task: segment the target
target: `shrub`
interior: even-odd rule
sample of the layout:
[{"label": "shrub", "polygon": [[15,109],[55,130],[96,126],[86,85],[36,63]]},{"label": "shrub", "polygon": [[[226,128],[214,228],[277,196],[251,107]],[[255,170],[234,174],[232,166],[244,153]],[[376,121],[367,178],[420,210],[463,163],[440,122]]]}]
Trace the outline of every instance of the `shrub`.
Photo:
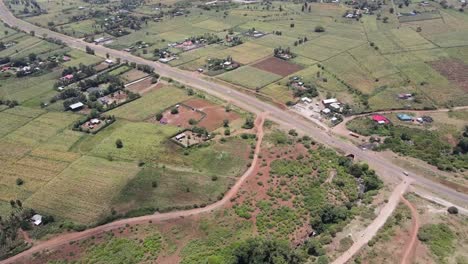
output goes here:
[{"label": "shrub", "polygon": [[323,26],[319,25],[315,27],[314,31],[319,33],[324,32],[325,32],[325,28]]},{"label": "shrub", "polygon": [[16,185],[18,185],[19,186],[24,184],[24,182],[21,178],[17,178],[16,181]]},{"label": "shrub", "polygon": [[448,211],[449,214],[458,214],[458,208],[454,206],[450,206],[452,207],[449,207],[447,211]]},{"label": "shrub", "polygon": [[121,148],[123,148],[123,143],[121,139],[117,139],[115,143],[116,147],[120,149]]},{"label": "shrub", "polygon": [[175,107],[171,109],[171,114],[173,114],[174,115],[179,113],[179,111],[177,107]]}]

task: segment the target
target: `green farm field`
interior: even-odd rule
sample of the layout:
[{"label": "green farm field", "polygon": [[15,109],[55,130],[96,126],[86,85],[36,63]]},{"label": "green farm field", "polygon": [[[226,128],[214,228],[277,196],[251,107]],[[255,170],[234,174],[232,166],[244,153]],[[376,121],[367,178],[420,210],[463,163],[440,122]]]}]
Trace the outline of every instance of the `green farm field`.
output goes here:
[{"label": "green farm field", "polygon": [[261,88],[277,80],[281,79],[281,76],[258,69],[250,66],[246,66],[223,74],[217,77],[225,81],[240,85],[252,89]]}]

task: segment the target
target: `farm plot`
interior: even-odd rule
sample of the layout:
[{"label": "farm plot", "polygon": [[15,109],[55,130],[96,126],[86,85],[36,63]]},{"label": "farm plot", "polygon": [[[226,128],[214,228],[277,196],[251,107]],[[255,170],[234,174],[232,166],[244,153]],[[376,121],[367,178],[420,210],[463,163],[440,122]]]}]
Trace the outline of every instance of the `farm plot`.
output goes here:
[{"label": "farm plot", "polygon": [[201,28],[212,31],[221,32],[219,31],[224,31],[232,27],[230,24],[227,24],[222,21],[217,20],[213,19],[209,19],[195,24],[193,26]]},{"label": "farm plot", "polygon": [[80,117],[77,115],[66,113],[48,112],[38,117],[4,137],[4,140],[17,144],[22,144],[33,147],[40,143],[44,143],[48,141],[48,139],[53,137],[65,129],[73,122]]},{"label": "farm plot", "polygon": [[424,38],[412,29],[403,27],[404,28],[390,30],[391,35],[395,38],[392,38],[399,43],[397,44],[406,50],[424,49],[435,48],[434,44],[433,44]]},{"label": "farm plot", "polygon": [[109,213],[111,203],[112,199],[116,196],[129,180],[135,176],[138,171],[137,164],[118,161],[110,161],[95,157],[83,156],[66,169],[57,177],[52,180],[45,186],[25,201],[26,205],[39,211],[54,215],[62,219],[69,219],[76,222],[84,224],[90,224],[96,222],[102,216]]},{"label": "farm plot", "polygon": [[249,66],[245,66],[237,69],[233,71],[228,72],[218,76],[221,79],[231,83],[240,85],[244,87],[252,89],[261,88],[277,80],[281,79],[281,76],[276,74],[271,73]]},{"label": "farm plot", "polygon": [[362,68],[357,61],[348,54],[344,54],[341,56],[332,58],[325,63],[326,69],[332,73],[337,75],[338,77],[357,89],[361,90],[364,93],[371,93],[376,85],[375,82],[369,72]]},{"label": "farm plot", "polygon": [[80,65],[78,64],[90,65],[97,64],[103,61],[103,59],[93,55],[88,54],[84,52],[74,49],[72,49],[68,54],[68,56],[72,59],[69,61],[62,64],[66,67],[76,67]]},{"label": "farm plot", "polygon": [[323,61],[328,59],[340,53],[342,51],[323,47],[312,44],[312,40],[299,46],[291,48],[292,52],[304,57],[319,61]]},{"label": "farm plot", "polygon": [[6,112],[0,112],[0,123],[2,124],[0,127],[0,138],[19,128],[24,125],[28,122],[32,120],[32,118],[27,117],[18,115],[10,114]]},{"label": "farm plot", "polygon": [[120,77],[124,79],[126,83],[129,83],[146,77],[148,74],[138,70],[134,69],[131,70],[126,72],[122,74],[121,75]]},{"label": "farm plot", "polygon": [[268,35],[252,40],[253,43],[258,44],[272,48],[276,48],[279,46],[285,47],[290,46],[292,46],[297,39],[295,38],[284,36],[279,36],[272,34],[268,34]]},{"label": "farm plot", "polygon": [[222,57],[232,56],[233,60],[241,64],[248,64],[273,54],[273,48],[271,48],[256,44],[251,42],[249,42],[230,48],[221,51],[215,56]]},{"label": "farm plot", "polygon": [[205,127],[207,130],[212,131],[222,126],[224,120],[228,120],[231,122],[241,117],[236,113],[234,111],[226,112],[225,108],[220,105],[214,104],[208,101],[201,99],[190,99],[183,102],[185,104],[193,108],[202,112],[206,115],[202,119],[198,124],[198,126]]},{"label": "farm plot", "polygon": [[439,61],[436,61],[429,64],[443,76],[466,92],[468,92],[468,65],[460,61],[456,60],[443,60]]},{"label": "farm plot", "polygon": [[61,72],[59,70],[39,76],[35,77],[29,77],[29,76],[21,78],[20,82],[18,78],[10,78],[6,80],[2,80],[2,84],[0,87],[0,97],[7,99],[18,100],[20,103],[28,100],[50,91],[53,91],[53,86],[58,78],[61,76]]},{"label": "farm plot", "polygon": [[244,170],[248,161],[247,157],[249,148],[248,145],[249,141],[236,138],[227,138],[226,142],[222,144],[211,142],[207,147],[187,149],[189,155],[185,155],[180,152],[172,153],[178,162],[171,161],[170,165],[164,167],[152,165],[146,166],[141,170],[139,174],[130,181],[115,200],[116,201],[114,206],[118,209],[124,209],[139,207],[151,207],[163,210],[169,209],[174,207],[189,206],[211,203],[224,193],[227,189]]},{"label": "farm plot", "polygon": [[296,64],[291,63],[281,59],[273,57],[270,57],[270,58],[263,60],[252,65],[252,66],[261,70],[269,72],[284,77],[292,74],[302,69],[302,67]]},{"label": "farm plot", "polygon": [[134,120],[141,121],[149,118],[153,115],[165,109],[170,106],[174,105],[178,102],[183,101],[189,98],[186,92],[182,89],[177,88],[173,86],[164,86],[156,90],[150,92],[141,98],[109,111],[109,115],[114,115],[117,117],[124,118],[130,120]]},{"label": "farm plot", "polygon": [[[192,107],[185,105],[185,102],[166,110],[163,114],[163,122],[173,126],[181,127],[185,128],[189,128],[196,123],[198,123],[205,115],[203,112],[197,111]],[[172,112],[175,107],[178,112],[173,114]],[[155,120],[154,116],[151,120]],[[195,122],[192,124],[188,123],[190,122]]]},{"label": "farm plot", "polygon": [[399,72],[397,68],[393,65],[386,59],[371,47],[367,45],[350,50],[349,52],[355,60],[356,59],[359,63],[359,64],[372,73],[373,78],[379,78],[390,75],[395,74]]},{"label": "farm plot", "polygon": [[[144,160],[157,160],[164,151],[165,149],[164,144],[168,139],[172,135],[179,131],[179,128],[167,125],[157,125],[150,123],[141,122],[135,123],[126,123],[124,126],[118,128],[111,134],[100,142],[91,152],[91,154],[104,158],[112,157],[112,159],[131,161]],[[118,138],[123,142],[123,148],[117,148],[115,143]]]},{"label": "farm plot", "polygon": [[425,95],[432,99],[437,105],[444,106],[448,103],[455,105],[465,105],[468,100],[468,95],[466,92],[450,83],[447,79],[425,62],[413,62],[399,68],[409,77],[412,82],[419,84],[425,82],[424,86],[419,87],[419,90]]}]

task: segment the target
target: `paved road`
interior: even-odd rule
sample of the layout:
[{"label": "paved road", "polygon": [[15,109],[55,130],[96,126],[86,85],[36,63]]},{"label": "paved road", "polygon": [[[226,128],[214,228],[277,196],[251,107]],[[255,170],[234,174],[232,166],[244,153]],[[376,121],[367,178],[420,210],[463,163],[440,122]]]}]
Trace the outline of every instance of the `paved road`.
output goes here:
[{"label": "paved road", "polygon": [[[211,81],[207,78],[174,68],[167,65],[148,60],[135,56],[123,51],[115,50],[98,45],[90,44],[78,39],[54,32],[44,28],[38,27],[13,16],[2,1],[0,1],[0,16],[3,21],[10,25],[18,27],[26,32],[35,31],[37,37],[45,35],[61,40],[71,47],[77,49],[84,50],[86,46],[90,46],[96,51],[96,55],[103,56],[107,54],[114,58],[120,58],[127,61],[150,65],[160,74],[174,79],[183,84],[188,85],[219,97],[231,102],[245,109],[254,113],[268,112],[270,119],[284,126],[297,129],[311,136],[317,141],[334,148],[339,149],[347,153],[355,153],[360,159],[365,161],[383,177],[388,182],[398,182],[402,175],[402,169],[384,158],[377,153],[371,152],[364,152],[352,144],[333,137],[329,134],[317,127],[309,121],[291,111],[280,109],[268,103],[234,89],[226,85]],[[468,205],[468,195],[458,192],[440,184],[431,181],[419,175],[411,175],[410,177],[417,183],[433,191],[436,191],[455,200],[461,201],[463,205]]]},{"label": "paved road", "polygon": [[[9,25],[15,26],[27,32],[34,30],[37,36],[45,35],[61,40],[73,48],[84,50],[86,46],[91,46],[100,57],[108,53],[111,57],[152,66],[160,74],[174,79],[183,84],[191,86],[233,103],[253,113],[259,114],[263,112],[269,112],[269,119],[283,126],[293,128],[313,137],[316,141],[347,153],[354,153],[359,159],[367,162],[388,184],[402,182],[402,169],[383,157],[379,153],[365,152],[352,144],[333,137],[304,118],[290,111],[280,109],[254,97],[238,91],[229,87],[194,74],[141,58],[137,57],[125,52],[111,49],[105,47],[87,43],[83,41],[38,27],[16,18],[10,13],[2,1],[0,1],[0,18]],[[447,187],[431,181],[419,175],[413,174],[406,178],[407,183],[412,182],[457,201],[465,207],[468,203],[468,195],[458,192]],[[124,223],[134,223],[158,218],[159,220],[170,219],[183,216],[209,211],[219,206],[219,202],[204,208],[179,212],[128,219],[114,222],[97,228],[102,231],[113,229],[117,225]],[[392,206],[388,205],[384,209],[370,226],[368,232],[360,242],[371,238],[383,224],[395,207],[391,202]],[[9,259],[7,263],[12,263],[16,259],[31,253],[32,249],[36,251],[58,245],[55,239],[41,243],[29,250]],[[349,258],[359,250],[363,243],[355,243],[350,250],[354,250],[341,259]],[[400,192],[401,184],[393,191],[391,198]],[[76,238],[85,237],[90,231],[85,231],[78,234]],[[228,192],[236,191],[235,187]],[[225,201],[226,196],[220,201]]]}]

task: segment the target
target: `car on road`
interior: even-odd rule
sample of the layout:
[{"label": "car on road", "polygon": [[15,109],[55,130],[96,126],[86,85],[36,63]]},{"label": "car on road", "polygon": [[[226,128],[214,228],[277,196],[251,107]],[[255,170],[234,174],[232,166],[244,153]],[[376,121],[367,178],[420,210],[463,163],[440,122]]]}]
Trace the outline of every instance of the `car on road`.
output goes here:
[{"label": "car on road", "polygon": [[405,176],[409,176],[409,173],[407,171],[403,171],[403,173]]}]

